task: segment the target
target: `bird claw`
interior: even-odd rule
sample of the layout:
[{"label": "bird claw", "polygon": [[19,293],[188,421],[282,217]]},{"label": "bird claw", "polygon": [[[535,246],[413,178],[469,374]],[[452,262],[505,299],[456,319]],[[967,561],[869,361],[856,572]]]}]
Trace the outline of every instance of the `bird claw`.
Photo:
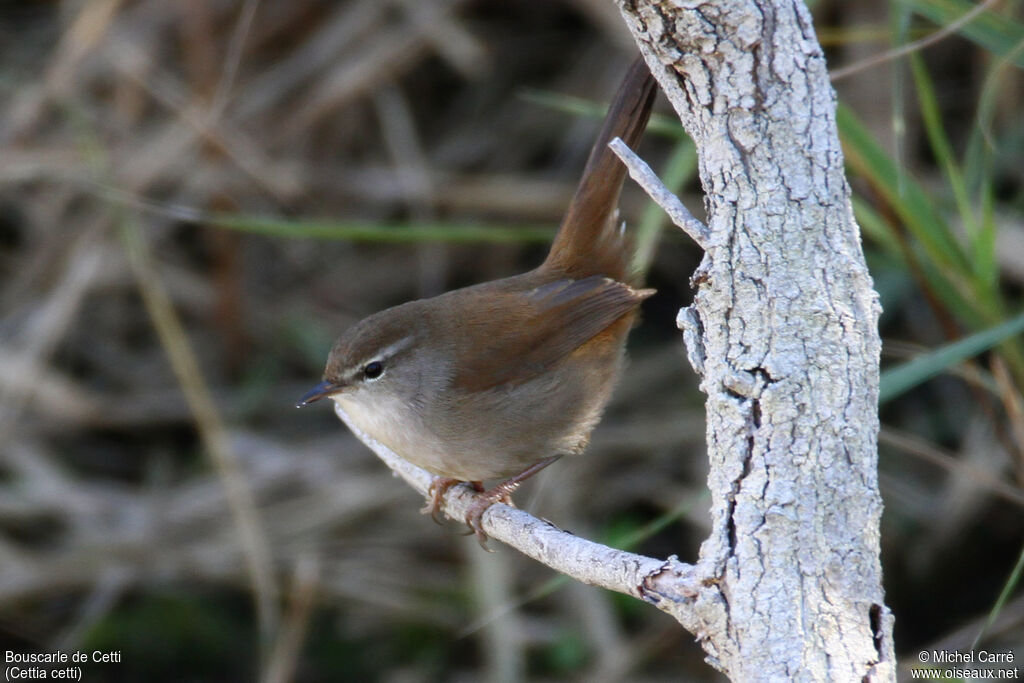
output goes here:
[{"label": "bird claw", "polygon": [[[475,534],[479,544],[486,552],[495,552],[485,544],[489,538],[482,528],[482,516],[492,505],[500,500],[494,497],[487,492],[478,496],[470,506],[467,511],[465,521],[471,533]],[[507,493],[504,498],[508,498]]]},{"label": "bird claw", "polygon": [[439,525],[443,525],[443,520],[440,515],[443,504],[443,498],[449,489],[460,482],[460,480],[444,477],[436,477],[432,480],[428,490],[428,498],[426,504],[420,509],[421,514],[429,514],[435,523]]},{"label": "bird claw", "polygon": [[474,501],[467,510],[465,521],[471,533],[475,534],[480,545],[486,552],[495,552],[485,544],[489,538],[482,528],[482,518],[484,513],[493,505],[500,502],[511,507],[516,507],[511,498],[511,491],[500,485],[488,491],[483,492],[476,497]]}]

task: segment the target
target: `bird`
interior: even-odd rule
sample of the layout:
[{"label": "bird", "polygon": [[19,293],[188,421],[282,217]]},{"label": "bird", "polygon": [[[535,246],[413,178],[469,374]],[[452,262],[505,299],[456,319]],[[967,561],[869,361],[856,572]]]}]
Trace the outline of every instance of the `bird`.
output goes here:
[{"label": "bird", "polygon": [[425,509],[437,520],[446,493],[455,483],[469,483],[478,493],[464,520],[486,549],[482,514],[499,500],[511,504],[511,494],[520,483],[565,455],[581,455],[609,400],[624,363],[624,345],[640,304],[655,291],[640,287],[639,276],[631,270],[632,242],[619,221],[618,203],[627,170],[607,145],[617,137],[634,149],[646,128],[657,87],[644,61],[638,58],[628,71],[612,103],[545,261],[531,271],[391,307],[360,320],[340,335],[329,354],[321,382],[298,401],[300,407],[325,398],[333,399],[358,429],[433,475]]}]

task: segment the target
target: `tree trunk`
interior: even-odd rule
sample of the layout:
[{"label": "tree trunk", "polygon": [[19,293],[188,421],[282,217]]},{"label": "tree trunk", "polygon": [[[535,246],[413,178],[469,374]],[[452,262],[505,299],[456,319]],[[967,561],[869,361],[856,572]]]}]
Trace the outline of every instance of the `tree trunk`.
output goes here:
[{"label": "tree trunk", "polygon": [[800,0],[729,0],[673,3],[619,0],[620,7],[647,61],[698,148],[708,221],[706,256],[693,281],[698,287],[694,305],[679,312],[689,357],[706,391],[713,531],[703,545],[696,574],[702,585],[687,623],[699,636],[712,664],[736,680],[893,680],[892,616],[884,604],[879,553],[879,527],[882,505],[877,483],[878,300],[866,268],[852,211],[835,121],[835,98],[807,8]]}]

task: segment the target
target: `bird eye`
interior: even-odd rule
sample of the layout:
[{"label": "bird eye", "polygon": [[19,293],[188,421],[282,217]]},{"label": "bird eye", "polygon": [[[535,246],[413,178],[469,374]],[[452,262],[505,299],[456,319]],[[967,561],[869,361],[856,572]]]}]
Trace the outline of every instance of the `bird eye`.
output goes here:
[{"label": "bird eye", "polygon": [[380,361],[373,361],[364,366],[363,371],[364,379],[373,380],[378,378],[382,375],[384,370],[383,365]]}]

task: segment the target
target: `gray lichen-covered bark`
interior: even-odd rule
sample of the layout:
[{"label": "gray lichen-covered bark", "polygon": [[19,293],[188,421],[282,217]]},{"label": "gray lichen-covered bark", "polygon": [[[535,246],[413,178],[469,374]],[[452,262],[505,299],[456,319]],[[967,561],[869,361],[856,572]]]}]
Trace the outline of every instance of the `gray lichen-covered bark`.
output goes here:
[{"label": "gray lichen-covered bark", "polygon": [[708,219],[707,254],[693,281],[698,287],[694,305],[680,312],[679,323],[707,399],[713,533],[703,544],[696,574],[702,585],[691,621],[712,662],[735,680],[884,680],[894,678],[891,612],[884,606],[879,551],[880,497],[877,484],[878,301],[863,259],[835,123],[835,99],[807,9],[799,0],[724,0],[700,2],[618,1],[647,61],[697,146]]}]

